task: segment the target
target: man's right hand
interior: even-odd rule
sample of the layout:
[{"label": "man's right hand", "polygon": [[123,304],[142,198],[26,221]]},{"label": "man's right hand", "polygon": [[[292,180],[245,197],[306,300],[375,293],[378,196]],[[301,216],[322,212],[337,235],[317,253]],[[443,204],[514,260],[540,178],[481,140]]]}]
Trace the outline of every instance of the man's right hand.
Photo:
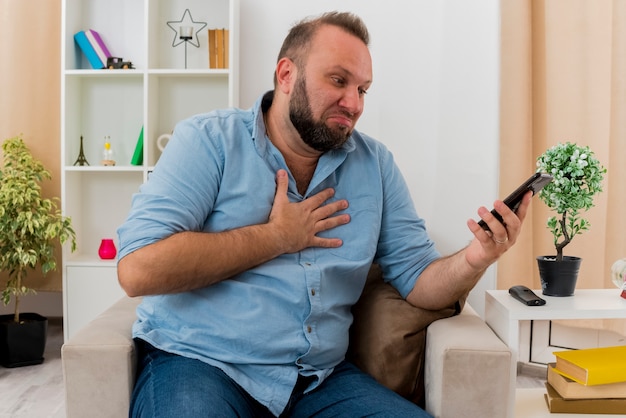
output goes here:
[{"label": "man's right hand", "polygon": [[309,247],[338,247],[342,245],[342,239],[317,237],[319,233],[350,222],[348,214],[336,214],[348,207],[348,201],[342,200],[326,203],[334,194],[334,189],[326,189],[302,202],[292,203],[287,196],[288,176],[285,170],[279,170],[276,177],[276,194],[268,222],[220,232],[186,231],[177,233],[132,252],[118,261],[118,278],[122,287],[129,296],[183,292],[211,285],[226,279],[286,253],[293,253]]},{"label": "man's right hand", "polygon": [[349,223],[351,217],[347,214],[337,214],[348,207],[348,202],[344,199],[326,203],[334,194],[334,189],[328,188],[300,202],[294,203],[290,202],[287,194],[289,178],[287,172],[281,169],[276,173],[276,192],[273,206],[269,218],[268,224],[272,225],[278,234],[277,239],[281,241],[285,253],[293,253],[309,247],[319,247],[332,248],[341,246],[343,242],[340,238],[323,238],[316,235],[319,233]]}]

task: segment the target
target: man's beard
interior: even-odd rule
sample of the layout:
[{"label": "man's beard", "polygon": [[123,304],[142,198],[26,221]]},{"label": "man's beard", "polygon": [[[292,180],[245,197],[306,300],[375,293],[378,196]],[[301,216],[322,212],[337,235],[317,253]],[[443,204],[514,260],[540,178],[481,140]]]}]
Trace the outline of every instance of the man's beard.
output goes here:
[{"label": "man's beard", "polygon": [[322,121],[314,121],[309,99],[306,90],[306,83],[304,77],[300,76],[295,84],[293,93],[289,103],[290,120],[296,129],[305,143],[312,148],[320,152],[326,152],[331,150],[340,148],[348,139],[352,133],[352,129],[331,129]]}]

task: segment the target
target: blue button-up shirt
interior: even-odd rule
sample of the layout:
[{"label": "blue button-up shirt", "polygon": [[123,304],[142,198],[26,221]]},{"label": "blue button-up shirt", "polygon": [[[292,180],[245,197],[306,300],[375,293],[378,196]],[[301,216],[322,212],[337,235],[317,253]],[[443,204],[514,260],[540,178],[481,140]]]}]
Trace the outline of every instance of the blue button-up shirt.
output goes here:
[{"label": "blue button-up shirt", "polygon": [[[352,321],[351,308],[361,294],[372,261],[381,264],[385,278],[405,296],[409,293],[421,271],[440,256],[426,233],[423,220],[416,214],[409,191],[388,148],[356,130],[342,148],[322,154],[305,196],[300,194],[290,174],[288,195],[291,201],[300,201],[328,187],[335,188],[335,199],[348,199],[351,222],[318,235],[341,238],[344,244],[338,248],[308,248],[293,254],[285,254],[255,268],[211,286],[184,293],[145,297],[137,310],[138,319],[133,328],[134,335],[163,350],[204,361],[223,370],[255,398],[277,415],[285,408],[299,374],[318,377],[309,389],[316,387],[344,358],[348,344],[348,332]],[[119,228],[120,258],[137,249],[179,232],[188,230],[214,232],[267,222],[275,194],[275,173],[281,168],[289,171],[283,157],[266,136],[260,98],[250,110],[228,109],[195,116],[178,124],[170,141],[149,179],[135,196],[127,221]],[[264,101],[266,107],[271,99],[269,94]]]}]

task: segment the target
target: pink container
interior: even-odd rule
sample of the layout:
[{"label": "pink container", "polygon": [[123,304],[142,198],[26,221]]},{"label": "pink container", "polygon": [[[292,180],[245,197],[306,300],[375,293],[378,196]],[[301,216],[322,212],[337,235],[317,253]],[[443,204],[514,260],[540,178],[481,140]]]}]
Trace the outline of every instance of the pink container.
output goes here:
[{"label": "pink container", "polygon": [[117,253],[117,251],[113,239],[102,239],[98,252],[101,259],[114,259]]}]

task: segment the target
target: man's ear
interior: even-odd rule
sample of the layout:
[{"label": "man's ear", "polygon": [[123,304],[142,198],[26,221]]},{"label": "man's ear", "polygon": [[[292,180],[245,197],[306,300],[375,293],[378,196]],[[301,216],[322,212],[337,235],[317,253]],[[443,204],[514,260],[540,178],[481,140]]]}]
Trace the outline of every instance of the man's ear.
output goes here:
[{"label": "man's ear", "polygon": [[293,87],[297,74],[297,69],[295,64],[290,58],[282,57],[278,62],[276,68],[276,72],[277,88],[281,90],[285,94],[289,94]]}]

